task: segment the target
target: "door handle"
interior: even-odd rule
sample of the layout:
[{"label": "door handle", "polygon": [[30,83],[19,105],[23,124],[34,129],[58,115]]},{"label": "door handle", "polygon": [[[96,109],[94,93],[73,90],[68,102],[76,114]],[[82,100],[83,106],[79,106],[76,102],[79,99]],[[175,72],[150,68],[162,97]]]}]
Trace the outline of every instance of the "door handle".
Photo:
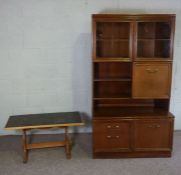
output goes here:
[{"label": "door handle", "polygon": [[149,73],[154,73],[158,72],[158,69],[151,69],[147,68],[146,71]]}]

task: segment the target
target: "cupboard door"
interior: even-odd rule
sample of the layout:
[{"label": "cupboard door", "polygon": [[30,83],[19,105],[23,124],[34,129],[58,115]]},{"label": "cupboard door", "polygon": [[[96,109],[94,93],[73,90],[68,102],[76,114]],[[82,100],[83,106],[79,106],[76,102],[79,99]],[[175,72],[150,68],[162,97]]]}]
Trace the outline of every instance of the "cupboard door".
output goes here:
[{"label": "cupboard door", "polygon": [[127,121],[117,122],[104,122],[94,121],[93,123],[93,127],[94,133],[93,131],[94,150],[95,152],[104,151],[114,152],[117,151],[130,151],[131,145],[131,123]]},{"label": "cupboard door", "polygon": [[127,59],[132,57],[131,52],[132,54],[132,47],[131,49],[132,43],[132,37],[133,29],[132,25],[134,25],[130,22],[121,22],[117,21],[113,22],[103,20],[103,21],[94,22],[93,27],[94,28],[93,33],[94,42],[93,49],[93,55],[94,59],[103,59],[101,60],[107,59],[105,60],[114,59]]},{"label": "cupboard door", "polygon": [[170,90],[171,72],[171,64],[169,63],[142,63],[144,64],[135,63],[133,66],[133,83],[132,92],[133,98],[169,98],[170,94]]},{"label": "cupboard door", "polygon": [[168,21],[162,21],[158,22],[150,21],[143,21],[141,22],[137,22],[136,31],[137,31],[136,38],[137,47],[136,52],[136,59],[137,61],[142,60],[146,60],[150,59],[155,60],[155,59],[160,60],[169,60],[173,58],[171,58],[172,48],[172,35],[174,31],[173,32],[172,25],[173,25],[172,22]]},{"label": "cupboard door", "polygon": [[173,124],[173,120],[171,119],[154,119],[152,120],[141,120],[135,121],[135,126],[134,141],[134,145],[135,151],[170,151],[172,146],[172,142]]}]

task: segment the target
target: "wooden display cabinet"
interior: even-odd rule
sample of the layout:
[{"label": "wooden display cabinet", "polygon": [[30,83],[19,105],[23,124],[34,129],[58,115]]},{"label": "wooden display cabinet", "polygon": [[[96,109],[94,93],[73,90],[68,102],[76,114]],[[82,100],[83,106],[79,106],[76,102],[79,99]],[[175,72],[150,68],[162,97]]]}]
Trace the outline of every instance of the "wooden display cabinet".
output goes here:
[{"label": "wooden display cabinet", "polygon": [[173,53],[173,46],[175,22],[175,15],[167,14],[128,15],[112,14],[97,14],[92,16],[93,26],[93,107],[93,154],[94,158],[137,157],[167,157],[171,156],[172,148],[172,144],[174,116],[169,111]]}]

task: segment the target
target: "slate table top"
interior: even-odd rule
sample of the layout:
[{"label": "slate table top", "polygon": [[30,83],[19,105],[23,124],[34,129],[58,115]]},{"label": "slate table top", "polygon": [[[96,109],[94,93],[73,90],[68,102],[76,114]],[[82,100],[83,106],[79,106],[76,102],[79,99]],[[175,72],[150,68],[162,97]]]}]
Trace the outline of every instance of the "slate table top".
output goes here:
[{"label": "slate table top", "polygon": [[64,112],[52,113],[34,114],[18,115],[10,116],[5,127],[6,130],[26,129],[53,127],[70,126],[80,126],[84,124],[82,118],[81,114],[79,112],[75,111],[76,112]]}]

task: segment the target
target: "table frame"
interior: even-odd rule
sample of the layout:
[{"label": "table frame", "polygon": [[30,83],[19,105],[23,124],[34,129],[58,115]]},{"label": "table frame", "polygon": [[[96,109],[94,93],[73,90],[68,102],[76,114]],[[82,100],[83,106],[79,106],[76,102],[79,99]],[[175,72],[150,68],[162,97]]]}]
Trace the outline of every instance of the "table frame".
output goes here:
[{"label": "table frame", "polygon": [[[29,150],[34,149],[48,148],[59,147],[64,147],[65,149],[66,158],[69,159],[71,159],[71,144],[68,134],[68,126],[63,126],[58,128],[63,129],[64,129],[64,140],[62,141],[55,141],[57,142],[53,141],[49,142],[31,143],[28,143],[27,136],[27,131],[31,130],[33,129],[22,129],[22,135],[23,151],[23,163],[27,163],[28,159],[28,156]],[[44,128],[41,128],[43,127],[39,128],[38,127],[35,129],[50,129],[54,127],[46,128],[48,127]]]},{"label": "table frame", "polygon": [[[60,114],[60,117],[65,117],[65,120],[69,115],[71,116],[72,115],[74,119],[74,116],[78,115],[79,119],[76,122],[74,121],[71,122],[70,119],[64,122],[56,123],[51,122],[49,125],[47,122],[34,123],[33,126],[30,121],[30,125],[27,123],[24,125],[21,124],[21,121],[19,125],[9,124],[9,121],[15,120],[10,118],[9,119],[6,125],[5,130],[18,130],[22,131],[22,136],[23,156],[23,163],[27,163],[28,159],[28,154],[29,150],[34,149],[46,148],[59,147],[64,147],[65,149],[66,158],[69,159],[71,159],[71,142],[68,135],[68,127],[73,126],[80,126],[84,125],[84,123],[81,116],[80,116],[78,112],[70,112],[66,113],[45,113],[46,116],[49,115],[51,116],[50,119],[53,115],[55,120]],[[28,143],[27,135],[27,131],[29,131],[35,129],[52,129],[50,128],[55,128],[64,129],[64,140],[62,141],[57,141],[33,143]],[[25,115],[11,116],[10,117],[16,117],[16,121],[18,117],[18,119],[21,119],[22,116],[25,117],[33,117],[37,116],[37,119],[40,115],[41,117],[45,114],[33,114],[29,115]],[[28,118],[31,119],[33,118]]]}]

